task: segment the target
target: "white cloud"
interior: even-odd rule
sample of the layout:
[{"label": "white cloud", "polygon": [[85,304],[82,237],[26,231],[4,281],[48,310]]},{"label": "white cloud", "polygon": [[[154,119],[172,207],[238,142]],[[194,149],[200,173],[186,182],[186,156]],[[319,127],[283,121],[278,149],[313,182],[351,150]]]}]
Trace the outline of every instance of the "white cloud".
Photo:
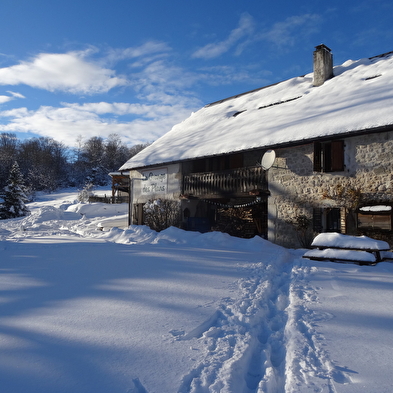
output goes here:
[{"label": "white cloud", "polygon": [[184,107],[192,108],[192,110],[201,106],[201,102],[197,99],[192,91],[192,87],[199,81],[205,78],[196,72],[191,72],[171,63],[170,61],[161,59],[149,63],[138,72],[134,72],[130,78],[130,85],[134,88],[137,93],[137,98],[142,102],[153,103],[156,105],[180,105]]},{"label": "white cloud", "polygon": [[0,104],[2,104],[12,100],[13,98],[13,97],[2,95],[0,95]]},{"label": "white cloud", "polygon": [[25,98],[22,94],[10,91],[6,91],[12,96],[0,95],[0,104],[8,102],[15,99],[16,98]]},{"label": "white cloud", "polygon": [[[197,74],[187,72],[182,68],[172,64],[165,56],[170,49],[165,43],[149,42],[140,47],[111,51],[108,56],[96,56],[95,62],[85,60],[93,55],[91,50],[83,52],[71,52],[64,54],[41,54],[29,62],[25,62],[11,67],[0,69],[0,84],[15,84],[24,83],[31,86],[52,91],[63,91],[75,93],[105,92],[114,86],[126,85],[136,91],[138,102],[105,102],[63,103],[53,106],[42,106],[37,110],[21,108],[0,112],[0,132],[31,133],[40,136],[47,136],[73,147],[79,135],[86,139],[95,136],[105,137],[116,132],[126,143],[131,145],[154,140],[170,130],[173,126],[188,117],[192,111],[200,108],[201,104],[187,89],[199,78]],[[130,58],[139,62],[138,67],[134,62],[128,81],[118,78],[113,71],[101,65]],[[17,97],[19,93],[10,93],[10,97]]]},{"label": "white cloud", "polygon": [[259,35],[258,39],[262,39],[281,47],[286,45],[289,46],[293,46],[297,42],[299,38],[304,38],[317,31],[320,20],[320,16],[315,14],[304,14],[306,15],[294,16],[288,18],[282,22],[278,22],[273,25],[271,29]]},{"label": "white cloud", "polygon": [[[199,49],[193,53],[192,57],[197,58],[202,58],[206,59],[213,58],[217,57],[227,52],[236,44],[245,37],[251,36],[254,30],[254,20],[248,13],[244,13],[241,17],[237,28],[231,31],[227,39],[217,43],[211,43]],[[241,52],[241,48],[245,45],[244,44],[237,47],[236,53],[238,56]]]},{"label": "white cloud", "polygon": [[[109,103],[102,102],[81,105],[77,104],[66,104],[62,107],[57,108],[48,106],[42,106],[36,111],[30,111],[26,108],[21,108],[0,112],[0,117],[9,118],[9,123],[0,126],[0,132],[27,132],[49,137],[62,142],[71,147],[74,146],[79,134],[85,139],[95,136],[106,137],[113,133],[117,134],[129,145],[153,141],[168,131],[176,124],[182,121],[191,114],[191,110],[181,105],[163,106],[134,105],[123,103]],[[133,115],[139,115],[133,121],[121,121],[112,117],[103,117],[102,114]]]},{"label": "white cloud", "polygon": [[20,64],[4,68],[0,68],[0,85],[14,85],[25,84],[33,87],[47,90],[52,92],[57,91],[63,91],[71,93],[84,93],[89,94],[106,92],[116,86],[124,85],[128,82],[124,79],[116,76],[114,71],[106,68],[101,67],[94,63],[86,60],[86,56],[92,51],[86,51],[82,52],[72,52],[60,54],[41,53],[29,62],[21,62]]},{"label": "white cloud", "polygon": [[238,67],[230,65],[205,67],[201,68],[200,79],[209,84],[215,86],[222,86],[237,83],[242,83],[245,87],[251,85],[261,86],[269,82],[272,72],[268,70],[261,69],[259,65],[251,64],[242,67]]},{"label": "white cloud", "polygon": [[123,49],[111,49],[107,58],[108,60],[113,61],[118,61],[126,59],[130,59],[148,57],[155,56],[158,54],[169,52],[172,49],[165,42],[155,41],[149,41],[141,45],[136,47],[132,47]]},{"label": "white cloud", "polygon": [[262,32],[255,33],[255,23],[253,17],[246,13],[242,16],[236,29],[232,30],[228,37],[222,41],[214,43],[210,43],[194,52],[191,57],[207,59],[215,58],[233,49],[236,56],[240,55],[246,47],[252,43],[259,41],[266,41],[281,47],[286,45],[291,47],[300,39],[307,37],[316,32],[319,28],[318,24],[321,20],[320,16],[315,14],[307,14],[289,17],[283,21],[275,23],[272,27]]},{"label": "white cloud", "polygon": [[181,101],[175,105],[169,105],[159,104],[155,105],[122,103],[120,102],[110,103],[104,102],[79,104],[71,103],[63,103],[64,107],[70,108],[74,110],[88,113],[92,113],[100,116],[105,115],[128,116],[126,115],[138,116],[144,119],[156,119],[163,118],[177,111],[182,112],[185,108]]},{"label": "white cloud", "polygon": [[26,98],[25,96],[19,93],[11,91],[7,91],[7,93],[11,94],[14,98],[22,98],[22,99]]},{"label": "white cloud", "polygon": [[186,87],[191,87],[198,77],[195,73],[186,71],[180,67],[173,65],[167,61],[159,60],[151,63],[144,68],[142,72],[133,74],[134,82],[133,80],[134,85],[140,88],[151,89],[156,90],[158,87],[167,91],[182,90]]},{"label": "white cloud", "polygon": [[[80,134],[86,139],[95,136],[105,137],[116,132],[126,142],[131,145],[155,140],[203,105],[193,92],[193,87],[200,82],[218,85],[248,80],[253,74],[253,80],[266,77],[257,70],[229,68],[225,70],[187,70],[177,64],[170,55],[171,49],[165,42],[150,41],[140,46],[123,49],[112,49],[103,54],[92,48],[84,51],[59,54],[42,53],[29,61],[5,68],[0,68],[0,85],[13,85],[24,84],[53,92],[62,91],[72,93],[104,93],[116,86],[126,86],[135,90],[137,97],[133,97],[134,103],[127,102],[130,98],[129,93],[123,102],[107,102],[63,103],[50,106],[42,106],[36,110],[21,108],[0,112],[0,132],[19,132],[51,137],[72,147]],[[244,13],[237,28],[232,31],[227,39],[211,52],[219,53],[222,48],[233,48],[238,51],[252,39],[253,19]],[[114,70],[114,63],[130,59],[129,69],[130,73],[127,78],[117,75]],[[9,90],[6,95],[0,97],[4,102],[14,98],[24,98],[21,94]],[[115,93],[125,93],[121,89]]]}]

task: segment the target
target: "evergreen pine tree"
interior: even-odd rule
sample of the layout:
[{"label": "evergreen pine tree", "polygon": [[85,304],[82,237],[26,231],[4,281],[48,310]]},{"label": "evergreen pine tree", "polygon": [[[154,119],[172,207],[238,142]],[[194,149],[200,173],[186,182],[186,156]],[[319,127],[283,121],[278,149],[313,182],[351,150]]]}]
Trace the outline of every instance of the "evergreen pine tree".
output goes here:
[{"label": "evergreen pine tree", "polygon": [[10,171],[8,180],[6,185],[2,193],[0,201],[1,201],[0,208],[0,219],[6,219],[19,217],[29,215],[29,211],[25,205],[28,200],[26,194],[26,190],[23,177],[17,162],[15,162],[12,167]]}]

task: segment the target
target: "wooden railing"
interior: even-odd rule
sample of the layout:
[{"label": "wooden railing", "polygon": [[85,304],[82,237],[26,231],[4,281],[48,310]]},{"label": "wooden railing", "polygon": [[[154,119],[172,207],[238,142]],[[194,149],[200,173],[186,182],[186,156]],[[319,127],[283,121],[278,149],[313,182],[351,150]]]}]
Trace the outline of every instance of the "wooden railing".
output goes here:
[{"label": "wooden railing", "polygon": [[266,172],[260,167],[246,167],[232,170],[228,170],[217,172],[194,173],[184,176],[183,181],[183,195],[203,198],[216,197],[238,197],[260,192],[267,192],[267,183]]}]

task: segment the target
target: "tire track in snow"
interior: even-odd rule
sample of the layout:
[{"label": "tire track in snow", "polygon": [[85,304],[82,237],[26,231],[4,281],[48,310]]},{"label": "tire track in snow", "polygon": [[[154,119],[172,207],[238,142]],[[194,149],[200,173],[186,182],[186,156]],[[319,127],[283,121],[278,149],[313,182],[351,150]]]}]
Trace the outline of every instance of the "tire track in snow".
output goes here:
[{"label": "tire track in snow", "polygon": [[254,265],[250,276],[239,281],[240,295],[235,300],[223,299],[222,303],[214,315],[195,329],[180,339],[187,340],[199,340],[204,344],[205,352],[203,360],[184,376],[178,393],[209,393],[213,392],[240,393],[270,393],[283,392],[285,387],[285,369],[286,349],[284,333],[287,320],[286,308],[288,304],[288,298],[292,264],[290,255],[285,249],[277,248],[271,256],[268,264],[259,263]]}]

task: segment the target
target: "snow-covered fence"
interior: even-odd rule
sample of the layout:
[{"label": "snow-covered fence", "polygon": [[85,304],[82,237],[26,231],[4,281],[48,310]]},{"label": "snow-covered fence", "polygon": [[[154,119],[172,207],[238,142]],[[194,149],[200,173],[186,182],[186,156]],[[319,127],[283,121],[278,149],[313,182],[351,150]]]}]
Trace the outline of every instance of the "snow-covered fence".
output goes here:
[{"label": "snow-covered fence", "polygon": [[106,194],[103,196],[97,196],[95,195],[89,196],[88,201],[89,203],[100,202],[102,203],[113,204],[128,203],[130,197],[126,196],[107,196]]}]

